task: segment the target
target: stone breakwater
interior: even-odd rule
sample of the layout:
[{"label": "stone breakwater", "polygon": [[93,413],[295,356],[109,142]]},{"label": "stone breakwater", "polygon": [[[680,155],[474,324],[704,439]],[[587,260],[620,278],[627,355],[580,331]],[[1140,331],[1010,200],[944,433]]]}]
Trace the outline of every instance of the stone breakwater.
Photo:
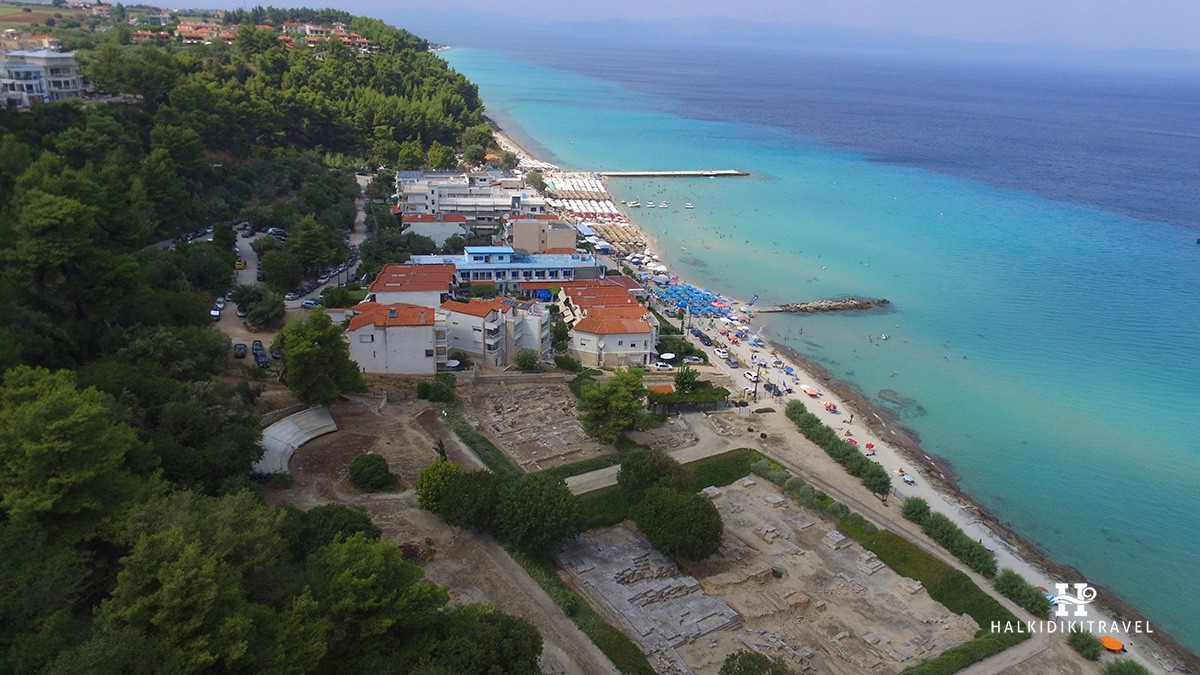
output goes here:
[{"label": "stone breakwater", "polygon": [[774,312],[807,313],[860,310],[869,310],[875,308],[889,306],[890,302],[886,299],[875,300],[864,298],[851,297],[847,298],[819,300],[799,303],[787,303],[772,307],[759,307],[758,312]]}]

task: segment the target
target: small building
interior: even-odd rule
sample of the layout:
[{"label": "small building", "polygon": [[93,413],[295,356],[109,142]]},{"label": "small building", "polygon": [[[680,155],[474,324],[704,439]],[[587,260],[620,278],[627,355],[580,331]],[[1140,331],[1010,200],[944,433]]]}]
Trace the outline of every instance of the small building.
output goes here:
[{"label": "small building", "polygon": [[577,229],[558,219],[549,220],[537,218],[514,218],[506,221],[506,236],[514,249],[522,249],[533,252],[541,252],[565,249],[569,252],[574,252],[577,241]]},{"label": "small building", "polygon": [[3,94],[6,104],[21,107],[28,107],[34,102],[48,102],[81,97],[84,91],[82,76],[78,71],[74,52],[56,52],[42,49],[33,51],[11,51],[4,55],[0,68],[0,90]]},{"label": "small building", "polygon": [[359,313],[351,318],[346,331],[351,358],[364,373],[402,374],[433,374],[447,362],[446,313],[429,307],[422,307],[405,303],[380,304],[363,302],[355,308]]},{"label": "small building", "polygon": [[454,264],[386,264],[368,288],[368,299],[381,304],[406,303],[431,308],[438,307],[453,295],[457,282],[457,274]]}]

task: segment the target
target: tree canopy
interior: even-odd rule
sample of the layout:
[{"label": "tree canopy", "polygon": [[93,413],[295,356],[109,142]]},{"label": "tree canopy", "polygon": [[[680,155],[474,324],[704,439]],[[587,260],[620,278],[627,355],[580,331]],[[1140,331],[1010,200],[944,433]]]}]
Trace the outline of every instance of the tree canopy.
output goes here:
[{"label": "tree canopy", "polygon": [[323,312],[315,312],[302,317],[296,317],[285,327],[283,349],[289,388],[298,399],[308,404],[327,405],[337,400],[343,392],[365,391],[365,384],[359,371],[349,355],[349,348],[342,336],[341,328],[334,325],[328,315]]},{"label": "tree canopy", "polygon": [[632,426],[638,415],[644,408],[643,402],[646,391],[642,383],[643,372],[635,369],[618,369],[613,376],[602,382],[585,388],[578,405],[579,418],[584,431],[601,443],[614,443],[623,431]]}]

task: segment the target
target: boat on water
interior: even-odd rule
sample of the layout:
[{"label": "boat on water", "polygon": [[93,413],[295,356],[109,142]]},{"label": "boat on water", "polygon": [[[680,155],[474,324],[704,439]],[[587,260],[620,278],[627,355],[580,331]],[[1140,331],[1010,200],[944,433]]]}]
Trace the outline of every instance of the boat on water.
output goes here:
[{"label": "boat on water", "polygon": [[667,202],[663,202],[658,205],[658,208],[668,208],[668,206],[669,206]]},{"label": "boat on water", "polygon": [[636,200],[631,201],[626,204],[628,207],[635,208],[640,207],[641,205],[640,201]]},{"label": "boat on water", "polygon": [[801,385],[800,390],[810,397],[817,398],[823,394],[816,388],[809,385]]},{"label": "boat on water", "polygon": [[689,202],[685,202],[683,209],[692,209],[695,207]]},{"label": "boat on water", "polygon": [[644,205],[648,208],[654,208],[656,204],[652,201],[647,201]]},{"label": "boat on water", "polygon": [[885,333],[881,335],[879,339],[885,341],[889,339],[890,339],[890,335]]}]

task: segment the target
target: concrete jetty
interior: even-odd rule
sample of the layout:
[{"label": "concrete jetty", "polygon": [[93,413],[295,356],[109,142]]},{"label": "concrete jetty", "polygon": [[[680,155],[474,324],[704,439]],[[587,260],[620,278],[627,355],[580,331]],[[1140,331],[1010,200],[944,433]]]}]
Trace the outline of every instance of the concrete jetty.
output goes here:
[{"label": "concrete jetty", "polygon": [[597,173],[605,177],[618,178],[675,177],[721,177],[748,176],[750,173],[732,169],[720,169],[716,170],[687,170],[665,171],[602,171]]}]

